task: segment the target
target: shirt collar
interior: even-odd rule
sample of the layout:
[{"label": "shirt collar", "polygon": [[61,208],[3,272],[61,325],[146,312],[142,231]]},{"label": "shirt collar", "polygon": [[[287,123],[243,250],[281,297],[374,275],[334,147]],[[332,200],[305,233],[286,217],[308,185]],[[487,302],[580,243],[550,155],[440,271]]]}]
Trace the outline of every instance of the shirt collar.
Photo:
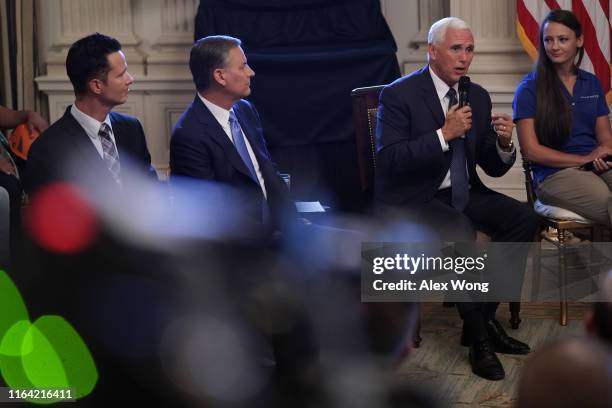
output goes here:
[{"label": "shirt collar", "polygon": [[[448,92],[450,88],[444,81],[437,76],[430,66],[428,66],[429,71],[433,81],[439,100],[443,100]],[[458,82],[453,87],[458,93]]]},{"label": "shirt collar", "polygon": [[221,124],[222,127],[227,127],[229,122],[229,118],[231,109],[228,110],[219,106],[208,100],[198,93],[197,95],[200,99],[213,115],[217,121]]},{"label": "shirt collar", "polygon": [[110,118],[108,114],[106,116],[103,122],[101,122],[94,118],[84,113],[77,108],[76,104],[71,105],[71,114],[84,129],[88,135],[98,135],[102,123],[106,123],[112,133],[112,128]]}]

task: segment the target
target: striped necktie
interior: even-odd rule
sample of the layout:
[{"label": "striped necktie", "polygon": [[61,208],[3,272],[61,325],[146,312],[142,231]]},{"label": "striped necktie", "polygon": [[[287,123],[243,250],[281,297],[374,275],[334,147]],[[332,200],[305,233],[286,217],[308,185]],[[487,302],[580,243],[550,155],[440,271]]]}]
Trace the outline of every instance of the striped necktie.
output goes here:
[{"label": "striped necktie", "polygon": [[117,150],[115,144],[110,136],[110,128],[106,123],[102,123],[98,134],[100,138],[102,146],[103,154],[103,158],[114,179],[117,183],[117,184],[121,185],[120,172],[120,164]]}]

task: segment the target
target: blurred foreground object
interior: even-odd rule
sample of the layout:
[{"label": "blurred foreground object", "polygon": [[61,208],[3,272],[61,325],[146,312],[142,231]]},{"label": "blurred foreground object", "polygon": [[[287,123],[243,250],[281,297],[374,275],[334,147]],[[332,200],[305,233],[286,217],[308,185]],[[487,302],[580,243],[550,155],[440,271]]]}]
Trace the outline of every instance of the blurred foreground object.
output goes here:
[{"label": "blurred foreground object", "polygon": [[35,129],[30,130],[28,125],[25,123],[16,127],[13,131],[9,137],[9,142],[10,148],[13,154],[22,159],[27,160],[29,150],[31,145],[36,139],[41,134]]}]

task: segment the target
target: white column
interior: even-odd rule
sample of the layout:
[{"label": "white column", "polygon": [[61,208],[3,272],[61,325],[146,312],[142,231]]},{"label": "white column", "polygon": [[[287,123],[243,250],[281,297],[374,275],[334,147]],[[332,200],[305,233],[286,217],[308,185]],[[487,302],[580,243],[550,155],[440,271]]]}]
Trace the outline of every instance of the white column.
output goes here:
[{"label": "white column", "polygon": [[59,76],[65,76],[65,60],[69,46],[78,39],[95,32],[109,35],[117,39],[121,43],[132,74],[139,75],[144,75],[144,56],[138,49],[139,40],[133,29],[133,23],[132,4],[131,0],[46,0],[40,2],[43,17],[41,21],[50,20],[56,22],[51,29],[51,37],[43,41],[48,42],[47,67],[47,74],[52,77]]},{"label": "white column", "polygon": [[521,77],[532,68],[532,63],[522,47],[517,37],[515,24],[516,16],[516,6],[515,1],[499,0],[450,0],[450,14],[461,18],[470,24],[476,43],[475,55],[470,71],[471,75],[490,91],[497,92],[508,92],[513,93]]},{"label": "white column", "polygon": [[199,1],[193,0],[135,0],[135,7],[139,12],[139,20],[137,25],[143,38],[142,48],[147,54],[147,73],[149,77],[170,77],[175,78],[179,77],[190,79],[191,77],[188,67],[189,53],[194,41],[194,21]]},{"label": "white column", "polygon": [[194,41],[194,23],[199,1],[193,0],[133,0],[136,18],[135,23],[136,30],[142,39],[140,48],[146,55],[146,75],[134,85],[143,92],[143,115],[141,119],[147,135],[148,146],[151,153],[153,164],[161,176],[169,172],[169,140],[174,125],[186,107],[193,99],[195,91],[189,67],[189,53]]},{"label": "white column", "polygon": [[413,36],[408,44],[409,50],[400,62],[405,74],[409,73],[425,65],[427,61],[427,37],[430,26],[436,21],[444,17],[449,16],[449,7],[448,0],[418,0],[418,32]]}]

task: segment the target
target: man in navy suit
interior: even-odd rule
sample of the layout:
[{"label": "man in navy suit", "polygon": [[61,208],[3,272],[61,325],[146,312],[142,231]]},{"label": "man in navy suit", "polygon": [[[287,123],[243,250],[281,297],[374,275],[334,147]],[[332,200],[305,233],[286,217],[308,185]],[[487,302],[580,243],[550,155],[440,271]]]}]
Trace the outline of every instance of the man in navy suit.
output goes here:
[{"label": "man in navy suit", "polygon": [[67,73],[73,86],[76,99],[74,104],[68,107],[63,116],[43,132],[32,145],[29,152],[24,183],[26,191],[31,194],[44,186],[54,182],[79,181],[79,173],[85,171],[96,175],[97,186],[103,186],[129,188],[124,185],[126,180],[122,175],[122,163],[126,167],[129,160],[136,168],[149,172],[151,160],[142,126],[136,118],[110,111],[116,106],[126,102],[130,85],[135,81],[127,69],[127,63],[119,42],[115,39],[96,32],[79,40],[72,45],[68,53],[66,63]]},{"label": "man in navy suit", "polygon": [[[378,115],[377,138],[376,198],[383,209],[406,211],[412,216],[425,221],[438,232],[442,241],[469,241],[474,239],[476,229],[487,231],[495,242],[531,242],[539,222],[535,214],[524,204],[486,188],[475,172],[478,164],[489,176],[499,177],[506,173],[515,162],[516,150],[512,143],[512,121],[508,114],[491,114],[491,101],[487,91],[475,84],[469,84],[469,106],[458,107],[458,82],[467,72],[473,57],[474,41],[471,31],[465,22],[451,16],[433,24],[428,37],[428,65],[386,86],[381,93]],[[457,303],[460,314],[464,321],[462,344],[470,346],[470,363],[475,374],[491,380],[501,380],[506,373],[494,352],[521,354],[529,353],[529,346],[509,337],[495,318],[495,313],[498,303],[466,303]],[[522,279],[527,252],[523,251],[509,258],[507,274]]]},{"label": "man in navy suit", "polygon": [[219,182],[233,187],[240,194],[241,208],[251,219],[277,229],[287,220],[294,218],[295,212],[287,187],[272,162],[263,137],[262,125],[255,107],[243,98],[250,94],[250,80],[255,74],[248,64],[239,39],[226,36],[211,36],[199,40],[192,48],[190,58],[190,67],[198,93],[176,124],[170,143],[170,163],[172,175]]}]

